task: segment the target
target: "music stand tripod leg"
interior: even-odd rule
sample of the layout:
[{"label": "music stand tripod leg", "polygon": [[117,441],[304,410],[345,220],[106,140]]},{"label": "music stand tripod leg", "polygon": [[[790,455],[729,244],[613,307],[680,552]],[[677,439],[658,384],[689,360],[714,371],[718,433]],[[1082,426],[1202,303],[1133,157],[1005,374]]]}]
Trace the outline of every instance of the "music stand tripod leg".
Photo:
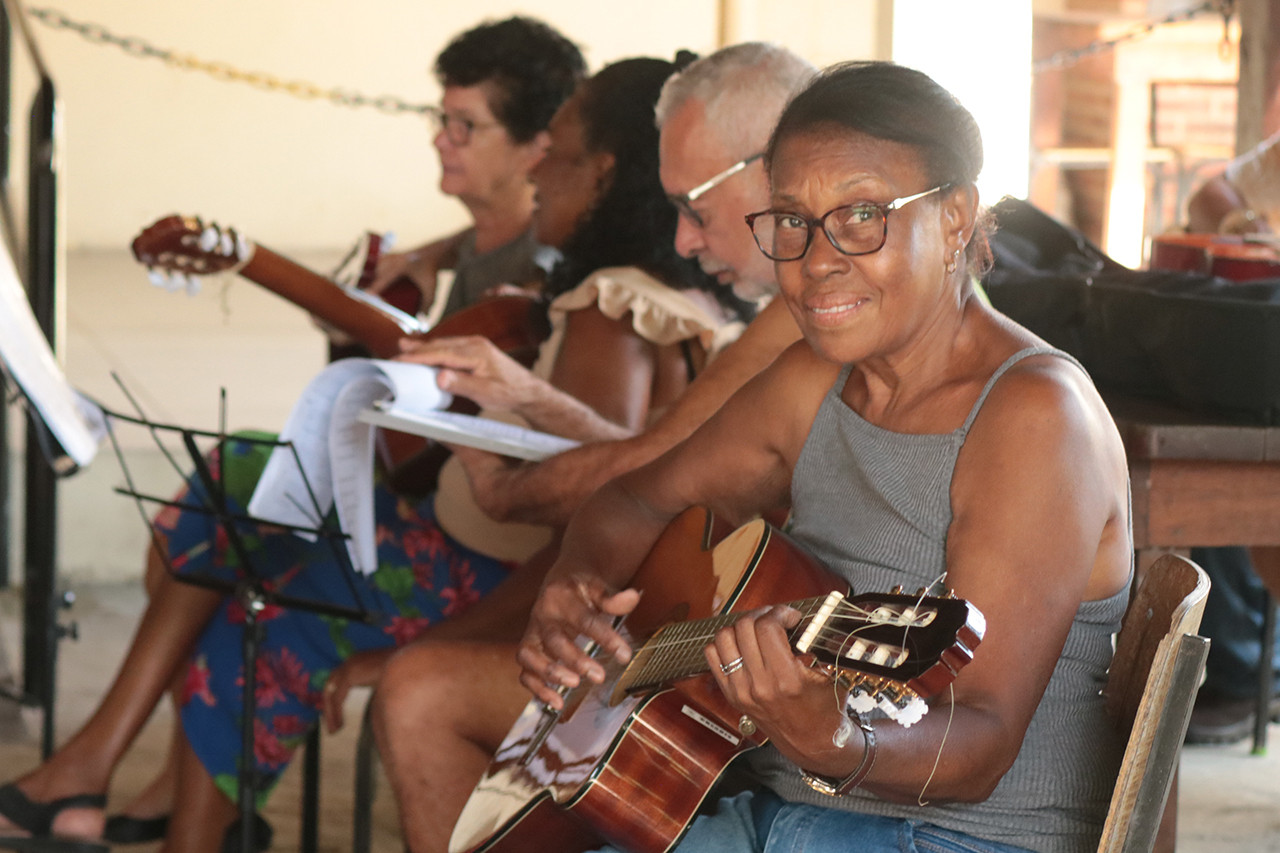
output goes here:
[{"label": "music stand tripod leg", "polygon": [[257,779],[255,753],[256,689],[256,666],[259,646],[263,638],[264,628],[258,617],[267,603],[255,584],[245,582],[238,585],[237,596],[244,609],[245,623],[242,635],[242,652],[244,668],[241,731],[241,756],[238,780],[240,850],[244,853],[253,853],[257,850],[255,832]]}]

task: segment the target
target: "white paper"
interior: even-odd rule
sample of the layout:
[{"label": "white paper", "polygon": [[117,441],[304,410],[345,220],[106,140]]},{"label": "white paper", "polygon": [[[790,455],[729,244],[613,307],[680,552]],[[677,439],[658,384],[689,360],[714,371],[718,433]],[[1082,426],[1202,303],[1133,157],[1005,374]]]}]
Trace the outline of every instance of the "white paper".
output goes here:
[{"label": "white paper", "polygon": [[0,248],[0,356],[12,376],[69,457],[80,467],[89,465],[105,432],[102,428],[102,413],[94,403],[76,393],[67,382],[31,310],[29,301],[8,252]]},{"label": "white paper", "polygon": [[512,424],[487,418],[445,411],[410,411],[400,406],[398,402],[385,402],[359,414],[360,419],[369,424],[427,437],[446,443],[468,446],[524,460],[537,461],[579,446],[579,442]]},{"label": "white paper", "polygon": [[343,359],[328,366],[308,384],[291,412],[279,438],[292,443],[298,457],[285,446],[273,451],[247,508],[250,514],[271,522],[316,528],[335,505],[340,526],[349,536],[348,549],[354,568],[368,575],[377,568],[373,499],[374,427],[356,417],[376,402],[394,399],[410,411],[423,412],[450,406],[453,397],[437,388],[435,367],[373,359]]}]

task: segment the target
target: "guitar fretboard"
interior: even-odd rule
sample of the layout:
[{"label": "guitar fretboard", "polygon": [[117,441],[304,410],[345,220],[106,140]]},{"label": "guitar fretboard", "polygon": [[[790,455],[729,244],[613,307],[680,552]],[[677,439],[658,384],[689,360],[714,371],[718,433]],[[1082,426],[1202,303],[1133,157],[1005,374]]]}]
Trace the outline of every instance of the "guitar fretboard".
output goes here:
[{"label": "guitar fretboard", "polygon": [[[704,673],[709,670],[703,651],[719,629],[733,623],[741,614],[730,612],[699,620],[677,623],[664,627],[639,649],[619,682],[619,687],[629,693],[655,688],[676,680]],[[791,602],[787,605],[801,612],[801,622],[792,632],[793,639],[805,631],[828,597],[824,596]]]}]

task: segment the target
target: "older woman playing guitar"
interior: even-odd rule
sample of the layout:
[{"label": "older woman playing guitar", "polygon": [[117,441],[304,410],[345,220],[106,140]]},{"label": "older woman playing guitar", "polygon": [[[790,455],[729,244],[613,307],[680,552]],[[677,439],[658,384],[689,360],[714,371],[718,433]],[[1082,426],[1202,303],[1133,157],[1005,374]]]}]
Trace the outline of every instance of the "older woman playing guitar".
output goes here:
[{"label": "older woman playing guitar", "polygon": [[756,611],[719,630],[704,654],[722,694],[771,744],[750,757],[761,786],[695,821],[678,851],[858,850],[1084,851],[1096,849],[1120,754],[1099,693],[1127,597],[1131,569],[1127,469],[1117,430],[1088,377],[1075,362],[976,299],[970,275],[987,253],[976,187],[983,151],[974,119],[950,94],[920,72],[887,63],[857,63],[832,68],[791,101],[765,154],[772,185],[772,205],[747,218],[761,251],[776,261],[782,296],[805,337],[737,394],[707,425],[664,457],[602,489],[572,520],[519,650],[523,684],[550,707],[560,707],[562,688],[605,677],[604,666],[576,645],[582,634],[622,661],[631,650],[613,625],[638,602],[628,580],[669,521],[689,506],[706,505],[733,522],[786,505],[793,511],[792,536],[857,590],[943,585],[981,609],[988,623],[983,645],[922,721],[908,729],[849,710],[842,695],[795,654],[786,634],[799,615],[785,606]]}]

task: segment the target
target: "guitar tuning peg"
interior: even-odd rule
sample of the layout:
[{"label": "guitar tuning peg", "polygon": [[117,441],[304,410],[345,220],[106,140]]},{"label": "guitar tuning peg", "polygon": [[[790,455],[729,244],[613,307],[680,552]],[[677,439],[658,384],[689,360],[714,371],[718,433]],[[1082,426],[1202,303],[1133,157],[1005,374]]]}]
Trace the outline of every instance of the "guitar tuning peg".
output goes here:
[{"label": "guitar tuning peg", "polygon": [[191,275],[186,277],[185,290],[188,296],[194,297],[199,294],[201,287],[201,282],[198,276]]},{"label": "guitar tuning peg", "polygon": [[148,267],[146,273],[148,279],[152,286],[168,289],[168,284],[167,278],[164,273],[152,267]]},{"label": "guitar tuning peg", "polygon": [[209,226],[201,231],[198,242],[198,246],[202,252],[211,252],[218,248],[220,240],[220,233],[216,226]]},{"label": "guitar tuning peg", "polygon": [[867,714],[874,710],[877,706],[875,699],[871,694],[864,692],[859,688],[849,694],[847,701],[847,706],[850,711],[861,714]]},{"label": "guitar tuning peg", "polygon": [[876,704],[886,715],[896,720],[902,709],[899,703],[889,694],[882,693],[878,697]]},{"label": "guitar tuning peg", "polygon": [[912,698],[900,708],[894,720],[904,728],[908,728],[922,719],[928,710],[927,704],[917,696]]},{"label": "guitar tuning peg", "polygon": [[227,257],[232,257],[235,250],[235,242],[231,234],[222,231],[220,238],[218,247],[219,253]]},{"label": "guitar tuning peg", "polygon": [[187,288],[187,278],[182,272],[174,271],[169,276],[166,285],[166,289],[170,292],[176,292]]},{"label": "guitar tuning peg", "polygon": [[890,594],[897,595],[903,594],[904,588],[900,585],[894,585],[890,591]]}]

